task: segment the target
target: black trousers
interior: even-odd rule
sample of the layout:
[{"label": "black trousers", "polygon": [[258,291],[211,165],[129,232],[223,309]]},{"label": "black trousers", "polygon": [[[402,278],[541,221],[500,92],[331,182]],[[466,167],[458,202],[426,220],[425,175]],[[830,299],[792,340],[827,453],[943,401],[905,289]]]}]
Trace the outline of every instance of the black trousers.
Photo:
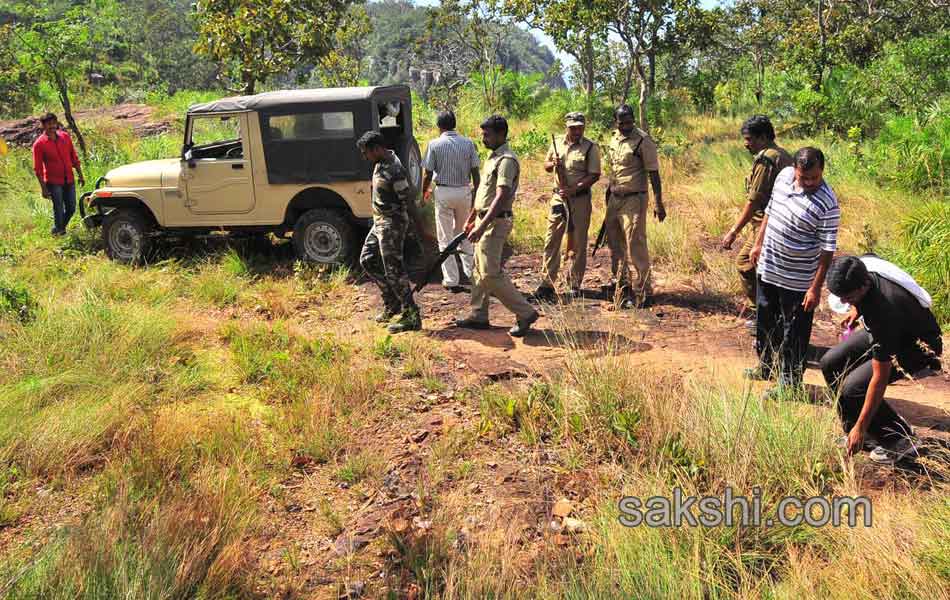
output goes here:
[{"label": "black trousers", "polygon": [[[821,367],[826,382],[831,390],[838,395],[837,407],[844,431],[849,432],[860,416],[872,375],[871,350],[874,343],[869,333],[862,329],[851,334],[849,338],[829,350],[821,360]],[[911,427],[886,401],[882,401],[868,428],[868,434],[874,437],[881,443],[886,445],[911,434]],[[892,368],[888,384],[904,378],[904,373],[912,374],[931,364],[935,358],[927,356],[918,346],[903,348],[897,355],[897,361],[901,368]],[[936,353],[941,353],[938,347]]]},{"label": "black trousers", "polygon": [[756,347],[763,372],[769,375],[778,375],[780,384],[796,386],[802,383],[805,360],[813,324],[814,312],[805,312],[801,305],[806,292],[793,291],[765,282],[759,277],[757,281]]}]

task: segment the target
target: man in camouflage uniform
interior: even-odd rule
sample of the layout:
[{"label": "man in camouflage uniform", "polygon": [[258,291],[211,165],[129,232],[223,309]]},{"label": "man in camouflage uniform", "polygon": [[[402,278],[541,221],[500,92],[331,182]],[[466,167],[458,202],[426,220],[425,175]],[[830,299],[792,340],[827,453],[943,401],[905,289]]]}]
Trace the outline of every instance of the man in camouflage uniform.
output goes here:
[{"label": "man in camouflage uniform", "polygon": [[[745,180],[747,201],[742,212],[732,228],[724,236],[721,244],[723,249],[730,249],[740,233],[747,224],[752,223],[751,234],[742,246],[737,257],[736,265],[745,293],[752,305],[756,306],[756,265],[750,260],[750,254],[763,219],[765,208],[770,198],[776,177],[781,170],[793,164],[793,160],[787,151],[776,144],[774,128],[768,117],[761,115],[754,115],[744,122],[740,130],[746,148],[754,157],[751,173]],[[746,325],[751,331],[755,331],[755,320],[750,320]]]},{"label": "man in camouflage uniform", "polygon": [[474,205],[465,227],[469,240],[476,245],[473,272],[473,281],[470,316],[455,322],[458,327],[477,329],[489,329],[489,303],[492,295],[517,316],[516,325],[508,331],[512,337],[524,337],[539,315],[514,285],[502,268],[502,254],[505,243],[513,228],[512,208],[520,177],[520,167],[517,157],[507,145],[508,123],[503,117],[494,114],[481,124],[483,144],[493,152],[484,163]]},{"label": "man in camouflage uniform", "polygon": [[[616,129],[608,148],[610,172],[609,185],[610,196],[605,221],[608,244],[611,250],[612,271],[616,288],[607,287],[609,292],[620,294],[621,308],[647,307],[652,303],[651,267],[647,245],[646,226],[648,202],[647,184],[652,185],[655,205],[654,214],[660,223],[667,217],[663,201],[656,144],[648,134],[635,126],[633,108],[623,104],[614,112]],[[630,264],[636,268],[638,278],[635,284],[631,281]]]},{"label": "man in camouflage uniform", "polygon": [[410,283],[403,264],[403,254],[409,219],[409,209],[414,200],[414,192],[406,172],[397,156],[386,147],[384,137],[378,131],[368,131],[357,141],[357,145],[365,159],[374,163],[372,183],[373,225],[366,239],[360,257],[360,264],[380,288],[384,303],[384,311],[375,319],[383,324],[399,314],[399,320],[388,326],[388,332],[395,333],[421,329],[421,314],[412,296]]},{"label": "man in camouflage uniform", "polygon": [[541,273],[542,281],[532,297],[538,300],[552,301],[556,298],[555,286],[560,266],[562,238],[567,231],[569,236],[568,257],[572,262],[568,280],[572,296],[579,297],[586,267],[588,234],[591,217],[591,186],[599,179],[601,171],[600,151],[597,145],[583,135],[586,123],[584,113],[572,112],[566,115],[565,120],[567,130],[556,149],[554,143],[549,149],[544,167],[548,173],[563,167],[564,180],[554,192],[552,198]]}]

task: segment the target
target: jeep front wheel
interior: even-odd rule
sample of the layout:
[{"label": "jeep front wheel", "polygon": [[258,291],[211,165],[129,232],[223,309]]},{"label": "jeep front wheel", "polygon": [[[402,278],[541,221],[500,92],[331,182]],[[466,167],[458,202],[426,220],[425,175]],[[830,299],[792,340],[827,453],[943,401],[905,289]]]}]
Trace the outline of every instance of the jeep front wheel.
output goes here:
[{"label": "jeep front wheel", "polygon": [[294,227],[292,239],[298,258],[306,262],[325,264],[335,264],[352,265],[357,243],[354,227],[339,211],[328,209],[313,209],[304,213],[298,218]]},{"label": "jeep front wheel", "polygon": [[105,216],[102,227],[102,234],[107,254],[113,260],[128,264],[138,264],[144,257],[148,241],[146,236],[148,228],[145,216],[139,211],[131,209],[115,209]]}]

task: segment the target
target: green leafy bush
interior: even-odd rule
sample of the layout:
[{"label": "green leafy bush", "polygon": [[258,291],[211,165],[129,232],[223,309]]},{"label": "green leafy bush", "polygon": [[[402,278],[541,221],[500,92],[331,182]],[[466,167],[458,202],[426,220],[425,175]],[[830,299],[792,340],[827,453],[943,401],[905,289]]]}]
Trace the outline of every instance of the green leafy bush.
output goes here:
[{"label": "green leafy bush", "polygon": [[37,304],[28,289],[20,284],[0,280],[0,317],[11,317],[22,323],[30,322],[34,319],[37,308]]},{"label": "green leafy bush", "polygon": [[950,201],[937,201],[924,205],[910,214],[902,224],[902,239],[898,246],[885,253],[886,257],[898,264],[909,273],[932,295],[934,303],[933,310],[939,322],[946,327],[950,322],[950,254],[947,250],[950,245]]}]

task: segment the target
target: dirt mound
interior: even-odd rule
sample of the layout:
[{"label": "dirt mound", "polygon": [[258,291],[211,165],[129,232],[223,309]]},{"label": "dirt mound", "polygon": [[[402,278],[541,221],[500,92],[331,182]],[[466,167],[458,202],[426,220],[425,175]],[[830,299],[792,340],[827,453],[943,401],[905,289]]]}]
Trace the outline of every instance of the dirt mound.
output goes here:
[{"label": "dirt mound", "polygon": [[[153,120],[154,109],[148,105],[140,104],[126,103],[108,107],[78,111],[73,114],[82,129],[85,122],[94,121],[99,122],[112,121],[117,124],[130,127],[137,136],[144,137],[161,134],[170,130],[171,126],[167,120]],[[9,145],[29,147],[41,132],[39,117],[32,116],[23,119],[6,121],[0,121],[0,135]]]}]

